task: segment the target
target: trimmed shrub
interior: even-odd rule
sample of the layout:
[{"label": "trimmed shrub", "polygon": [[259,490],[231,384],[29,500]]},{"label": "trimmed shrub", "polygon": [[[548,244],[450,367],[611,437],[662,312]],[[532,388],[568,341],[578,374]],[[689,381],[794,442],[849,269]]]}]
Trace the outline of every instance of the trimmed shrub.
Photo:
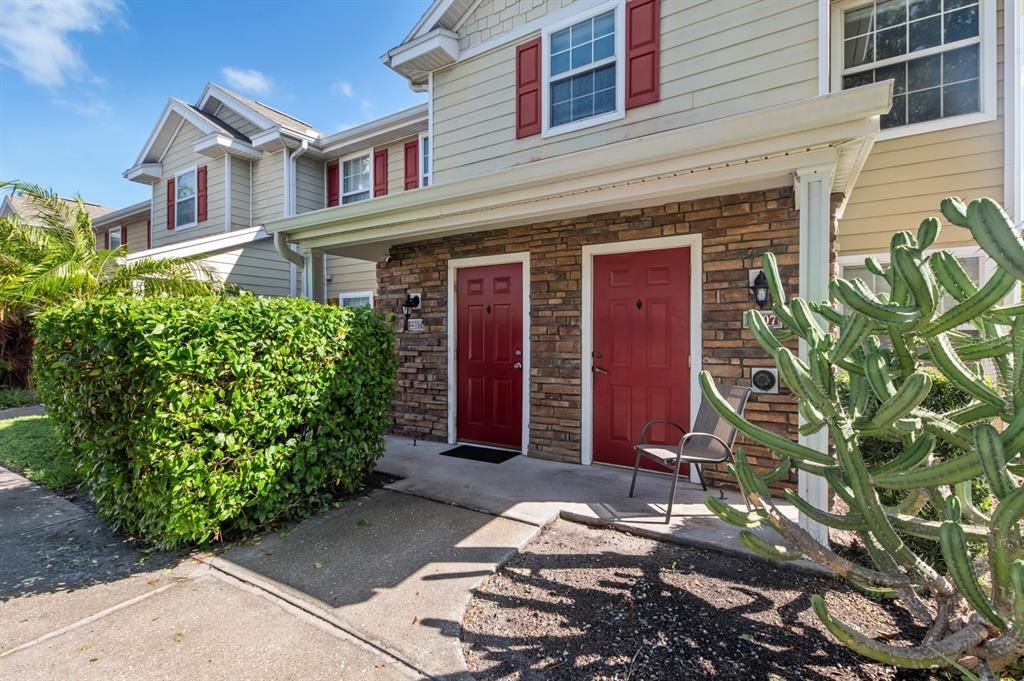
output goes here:
[{"label": "trimmed shrub", "polygon": [[383,453],[383,436],[394,391],[396,368],[392,331],[387,321],[373,310],[333,307],[291,298],[241,297],[154,298],[114,297],[73,303],[41,313],[36,320],[35,375],[39,392],[55,421],[58,437],[76,461],[103,517],[163,549],[204,542],[231,532],[256,529],[272,521],[304,515],[321,507],[338,491],[355,491]]}]

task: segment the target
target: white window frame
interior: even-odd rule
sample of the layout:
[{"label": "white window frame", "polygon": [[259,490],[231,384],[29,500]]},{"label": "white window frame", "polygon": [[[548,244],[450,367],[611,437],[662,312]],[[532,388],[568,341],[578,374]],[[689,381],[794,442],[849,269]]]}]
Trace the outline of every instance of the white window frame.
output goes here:
[{"label": "white window frame", "polygon": [[[108,250],[115,250],[121,246],[122,227],[120,226],[113,228],[109,228],[107,231],[107,242]],[[116,246],[113,243],[115,235],[118,242]]]},{"label": "white window frame", "polygon": [[[433,147],[429,132],[424,132],[419,134],[418,138],[419,152],[419,178],[420,182],[419,189],[432,185],[433,153]],[[428,162],[424,170],[424,149],[430,149],[427,152]]]},{"label": "white window frame", "polygon": [[[339,206],[350,205],[364,201],[374,199],[374,164],[373,160],[374,148],[370,147],[359,152],[340,157],[338,160],[339,166],[338,178],[339,186]],[[344,182],[345,176],[344,165],[346,161],[354,160],[360,158],[368,158],[369,179],[368,198],[361,201],[354,201],[347,204],[345,202]],[[348,192],[348,195],[358,194],[363,192],[359,191],[357,192]]]},{"label": "white window frame", "polygon": [[[581,130],[625,118],[625,71],[626,67],[625,42],[625,0],[612,0],[589,8],[585,11],[543,27],[541,39],[541,64],[542,68],[541,91],[542,139]],[[556,126],[550,125],[550,93],[551,85],[550,62],[550,42],[552,34],[580,22],[611,10],[615,10],[615,55],[606,62],[593,63],[579,69],[581,73],[600,67],[594,64],[616,63],[616,108],[612,111]],[[567,77],[575,71],[571,70],[558,76],[559,80]]]},{"label": "white window frame", "polygon": [[[186,229],[197,226],[198,224],[198,166],[194,165],[190,168],[187,168],[176,173],[174,177],[175,185],[174,207],[175,215],[175,222],[174,226],[175,230]],[[194,203],[194,218],[192,222],[184,224],[179,224],[177,209],[179,201],[177,194],[181,176],[190,172],[194,174],[195,182],[195,190],[192,199]]]},{"label": "white window frame", "polygon": [[[973,44],[979,44],[980,90],[980,102],[981,108],[979,112],[905,125],[881,130],[875,137],[879,141],[993,121],[997,119],[997,58],[996,53],[997,29],[996,0],[979,0],[979,38],[967,39],[872,63],[870,68],[876,68],[915,59]],[[842,91],[842,80],[844,73],[844,32],[843,12],[869,4],[870,0],[846,0],[831,4],[831,24],[833,28],[831,39],[831,88],[834,93]]]},{"label": "white window frame", "polygon": [[344,302],[346,298],[369,298],[369,307],[374,308],[374,291],[354,291],[346,292],[342,292],[339,292],[338,299],[338,307],[346,307]]}]

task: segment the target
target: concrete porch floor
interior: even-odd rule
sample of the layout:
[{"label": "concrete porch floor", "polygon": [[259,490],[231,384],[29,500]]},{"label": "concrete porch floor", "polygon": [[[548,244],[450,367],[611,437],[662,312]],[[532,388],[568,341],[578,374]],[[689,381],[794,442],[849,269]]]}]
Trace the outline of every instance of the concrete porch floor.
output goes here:
[{"label": "concrete porch floor", "polygon": [[[414,495],[539,526],[559,517],[591,524],[611,525],[653,538],[728,551],[749,554],[737,537],[738,529],[719,520],[702,503],[706,495],[720,493],[715,487],[706,491],[680,477],[670,524],[663,521],[671,483],[671,477],[642,471],[638,477],[635,497],[628,496],[632,470],[612,466],[567,464],[517,456],[499,465],[439,455],[454,446],[391,436],[386,439],[386,455],[378,462],[377,471],[402,478],[386,487],[391,490]],[[726,500],[736,508],[746,510],[740,492],[725,490]],[[797,518],[796,508],[779,501],[779,506],[792,520]],[[777,536],[769,528],[759,528],[766,538],[777,542]]]}]

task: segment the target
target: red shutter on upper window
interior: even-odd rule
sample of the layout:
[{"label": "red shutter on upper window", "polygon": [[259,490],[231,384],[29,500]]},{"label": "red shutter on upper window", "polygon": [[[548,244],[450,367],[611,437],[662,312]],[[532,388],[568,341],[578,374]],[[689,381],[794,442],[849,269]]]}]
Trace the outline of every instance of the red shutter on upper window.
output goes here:
[{"label": "red shutter on upper window", "polygon": [[521,138],[541,133],[541,39],[538,38],[517,46],[516,52],[516,137]]},{"label": "red shutter on upper window", "polygon": [[121,226],[121,246],[127,246],[128,232],[127,226]]},{"label": "red shutter on upper window", "polygon": [[197,222],[203,222],[207,220],[207,166],[200,166],[197,171]]},{"label": "red shutter on upper window", "polygon": [[175,226],[175,180],[172,178],[167,181],[167,194],[166,198],[167,220],[167,230],[174,230]]},{"label": "red shutter on upper window", "polygon": [[327,165],[326,171],[327,193],[327,206],[330,207],[339,205],[340,191],[340,187],[339,162],[334,162]]},{"label": "red shutter on upper window", "polygon": [[387,195],[388,191],[388,149],[380,149],[375,151],[373,157],[373,175],[374,197]]},{"label": "red shutter on upper window", "polygon": [[418,140],[414,140],[406,143],[404,149],[404,186],[406,190],[415,189],[419,187],[419,147]]},{"label": "red shutter on upper window", "polygon": [[109,250],[110,246],[110,237],[109,230],[108,230],[104,232],[104,250]]},{"label": "red shutter on upper window", "polygon": [[626,109],[650,104],[660,100],[660,0],[628,0],[626,8]]},{"label": "red shutter on upper window", "polygon": [[146,246],[147,250],[152,248],[152,229],[151,220],[147,220],[147,237]]}]

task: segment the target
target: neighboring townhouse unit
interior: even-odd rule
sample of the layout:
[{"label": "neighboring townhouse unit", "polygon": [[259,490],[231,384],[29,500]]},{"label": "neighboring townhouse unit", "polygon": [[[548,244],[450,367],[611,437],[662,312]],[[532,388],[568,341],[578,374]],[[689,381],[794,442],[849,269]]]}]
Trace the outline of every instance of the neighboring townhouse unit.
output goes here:
[{"label": "neighboring townhouse unit", "polygon": [[[405,312],[412,322],[399,320],[400,391],[394,406],[396,432],[437,440],[479,442],[561,461],[630,465],[641,424],[658,417],[690,425],[700,397],[695,374],[705,368],[719,381],[747,383],[755,370],[773,365],[744,327],[743,313],[753,305],[750,287],[766,251],[776,252],[789,291],[811,299],[826,299],[840,248],[851,253],[880,251],[894,227],[912,227],[948,193],[995,195],[1019,217],[1020,0],[868,0],[856,2],[708,0],[434,0],[401,44],[381,58],[428,97],[431,185],[415,192],[270,221],[264,229],[303,251],[307,280],[319,280],[323,253],[376,260],[379,310]],[[823,451],[825,435],[798,436],[795,403],[784,393],[757,393],[746,409],[751,420]],[[822,480],[801,474],[799,493],[823,508],[828,491]],[[750,442],[743,445],[759,466],[773,463],[771,453]],[[943,243],[968,243],[954,231]],[[307,293],[322,301],[324,290],[311,286]]]},{"label": "neighboring townhouse unit", "polygon": [[[96,226],[104,244],[129,243],[129,258],[197,257],[226,281],[246,290],[265,295],[296,295],[313,282],[302,282],[297,273],[304,260],[283,243],[277,244],[260,226],[270,220],[337,205],[346,205],[377,196],[399,192],[430,179],[418,170],[426,165],[429,142],[423,136],[427,128],[427,106],[416,107],[333,135],[323,135],[310,124],[210,83],[193,106],[172,97],[133,166],[123,174],[127,179],[152,186],[152,200],[119,211]],[[326,292],[326,300],[343,304],[372,304],[376,288],[373,262],[323,254],[317,288]]]},{"label": "neighboring townhouse unit", "polygon": [[[30,198],[20,193],[8,193],[0,204],[0,217],[13,214],[30,223],[37,217],[38,211]],[[86,211],[94,220],[115,210],[95,203],[83,202]],[[77,205],[76,200],[64,198],[60,200],[68,203],[69,207]]]}]

